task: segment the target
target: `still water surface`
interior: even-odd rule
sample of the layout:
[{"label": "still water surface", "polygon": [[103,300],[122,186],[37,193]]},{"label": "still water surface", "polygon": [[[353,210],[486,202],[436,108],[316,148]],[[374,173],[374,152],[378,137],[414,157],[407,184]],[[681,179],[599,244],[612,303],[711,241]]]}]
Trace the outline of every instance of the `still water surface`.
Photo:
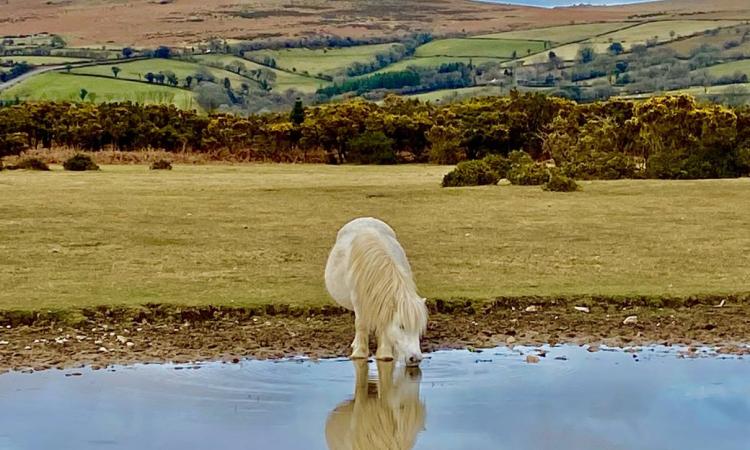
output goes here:
[{"label": "still water surface", "polygon": [[621,351],[588,352],[583,347],[561,346],[548,349],[537,365],[525,362],[526,354],[537,352],[528,348],[438,352],[422,363],[421,371],[409,372],[389,364],[357,364],[347,360],[309,361],[244,361],[238,364],[207,363],[198,369],[172,365],[141,365],[106,371],[76,370],[0,375],[0,450],[55,449],[348,449],[352,448],[437,449],[654,449],[750,449],[750,360],[737,357],[681,359],[673,349],[649,348],[634,354]]}]

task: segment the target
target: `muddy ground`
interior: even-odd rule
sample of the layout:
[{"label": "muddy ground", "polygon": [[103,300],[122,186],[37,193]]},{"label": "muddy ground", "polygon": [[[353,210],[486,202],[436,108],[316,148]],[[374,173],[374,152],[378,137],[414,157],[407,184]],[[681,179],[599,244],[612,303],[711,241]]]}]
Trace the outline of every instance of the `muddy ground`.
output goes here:
[{"label": "muddy ground", "polygon": [[[28,371],[89,365],[100,368],[115,364],[170,362],[184,363],[211,360],[234,362],[246,357],[265,359],[304,355],[313,358],[347,356],[353,335],[353,315],[335,307],[310,308],[276,307],[236,309],[210,307],[186,308],[151,305],[136,310],[98,309],[80,311],[74,315],[0,312],[0,373],[12,370]],[[590,345],[593,352],[600,345],[627,347],[655,344],[696,346],[707,345],[717,348],[719,353],[750,354],[750,296],[669,299],[604,299],[584,298],[563,300],[547,299],[502,299],[489,303],[430,301],[431,316],[422,345],[427,352],[439,349],[569,343]]]}]

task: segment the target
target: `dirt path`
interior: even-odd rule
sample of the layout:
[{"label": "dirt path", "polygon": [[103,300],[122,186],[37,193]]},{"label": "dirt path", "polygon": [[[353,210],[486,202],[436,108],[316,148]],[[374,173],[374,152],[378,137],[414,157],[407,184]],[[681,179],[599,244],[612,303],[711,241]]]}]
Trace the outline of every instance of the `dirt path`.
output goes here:
[{"label": "dirt path", "polygon": [[[305,311],[283,307],[249,310],[229,310],[216,308],[182,309],[154,306],[137,310],[106,310],[86,311],[74,325],[62,325],[54,319],[31,315],[0,314],[0,372],[11,370],[36,370],[90,365],[99,368],[112,364],[127,364],[139,362],[186,362],[210,360],[236,361],[245,357],[266,359],[303,355],[315,358],[347,356],[353,335],[352,316],[335,308],[321,308]],[[482,307],[468,302],[434,303],[423,347],[426,351],[451,348],[478,348],[502,345],[533,345],[545,343],[603,344],[624,347],[656,343],[670,345],[681,344],[694,346],[704,344],[719,347],[719,352],[750,354],[750,301],[746,298],[725,298],[723,306],[720,299],[687,300],[666,306],[633,303],[609,304],[602,301],[566,301],[502,300]],[[586,303],[589,313],[574,308]]]}]

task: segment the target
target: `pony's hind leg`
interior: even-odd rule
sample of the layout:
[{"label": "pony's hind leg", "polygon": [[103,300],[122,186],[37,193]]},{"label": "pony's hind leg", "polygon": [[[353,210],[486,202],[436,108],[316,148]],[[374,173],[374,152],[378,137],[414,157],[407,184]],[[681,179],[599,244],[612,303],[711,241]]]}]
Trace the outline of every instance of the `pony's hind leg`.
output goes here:
[{"label": "pony's hind leg", "polygon": [[368,330],[363,325],[355,311],[355,336],[351,345],[352,349],[351,359],[365,359],[369,357],[369,341]]}]

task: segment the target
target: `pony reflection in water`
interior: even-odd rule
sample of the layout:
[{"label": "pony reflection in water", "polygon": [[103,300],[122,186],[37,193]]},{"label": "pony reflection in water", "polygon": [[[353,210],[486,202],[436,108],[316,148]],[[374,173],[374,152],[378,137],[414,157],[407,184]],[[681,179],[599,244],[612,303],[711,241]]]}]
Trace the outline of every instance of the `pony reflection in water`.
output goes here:
[{"label": "pony reflection in water", "polygon": [[377,361],[378,373],[378,380],[368,380],[368,364],[366,360],[358,359],[353,361],[356,373],[354,399],[343,402],[330,413],[326,425],[326,440],[330,450],[408,450],[414,447],[418,433],[424,429],[426,412],[425,407],[419,396],[421,375],[420,368],[399,366],[394,369],[394,361]]}]

